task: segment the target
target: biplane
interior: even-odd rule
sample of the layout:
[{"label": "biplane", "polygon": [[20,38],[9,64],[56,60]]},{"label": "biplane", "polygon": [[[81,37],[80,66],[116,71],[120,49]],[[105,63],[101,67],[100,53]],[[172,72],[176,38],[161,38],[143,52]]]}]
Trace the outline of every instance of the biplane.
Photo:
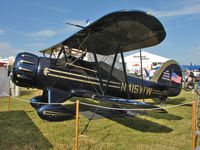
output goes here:
[{"label": "biplane", "polygon": [[[135,99],[158,98],[163,101],[170,96],[175,96],[179,94],[181,90],[181,86],[182,74],[179,65],[173,60],[168,61],[162,66],[152,80],[146,80],[127,73],[124,58],[124,52],[126,52],[149,47],[154,46],[162,42],[166,38],[166,33],[164,28],[157,18],[146,12],[133,10],[124,10],[111,13],[104,16],[96,21],[85,27],[79,25],[75,25],[82,29],[65,40],[49,48],[42,50],[43,56],[39,57],[33,54],[25,52],[18,54],[15,61],[12,74],[12,80],[16,85],[29,88],[37,88],[43,90],[43,94],[35,97],[30,100],[31,105],[37,110],[39,116],[43,119],[51,121],[62,121],[72,118],[75,114],[68,108],[61,104],[74,97],[80,97],[89,98],[105,102],[112,103],[116,105],[135,106],[147,108],[157,108],[159,107],[138,101]],[[109,63],[101,58],[112,55],[112,58]],[[117,67],[119,57],[121,57],[121,67]],[[87,57],[93,57],[90,59]]]}]

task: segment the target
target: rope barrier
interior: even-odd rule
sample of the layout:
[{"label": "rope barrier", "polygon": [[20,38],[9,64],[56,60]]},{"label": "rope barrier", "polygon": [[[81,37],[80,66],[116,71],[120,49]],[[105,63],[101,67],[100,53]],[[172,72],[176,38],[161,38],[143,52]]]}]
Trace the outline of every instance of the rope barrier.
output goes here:
[{"label": "rope barrier", "polygon": [[171,106],[156,108],[142,109],[131,109],[117,108],[108,107],[96,105],[86,103],[80,102],[79,103],[81,104],[90,106],[102,108],[106,109],[117,110],[125,110],[129,111],[134,110],[134,111],[143,110],[141,111],[146,110],[157,110],[164,109],[173,108],[185,105],[190,104],[194,103],[193,102],[189,102],[182,104],[180,104]]},{"label": "rope barrier", "polygon": [[[30,103],[41,104],[47,105],[48,104],[54,105],[61,104],[65,104],[63,103],[53,103],[39,102],[32,102]],[[27,102],[25,103],[29,103],[31,102],[20,98],[19,98],[12,96],[11,97],[20,101]],[[7,96],[9,95],[5,93],[1,93],[3,94]],[[77,102],[72,102],[70,103],[75,104]]]},{"label": "rope barrier", "polygon": [[[80,104],[92,107],[96,107],[104,109],[116,110],[120,110],[133,111],[144,111],[157,110],[166,109],[173,108],[189,104],[193,104],[195,102],[188,102],[181,104],[171,106],[156,108],[139,109],[133,109],[129,108],[131,109],[121,108],[115,108],[103,106],[91,104],[82,102],[79,102],[79,104]],[[51,105],[64,104],[66,103],[53,103],[37,102],[31,102],[32,103],[41,104],[48,105],[46,104]],[[11,97],[20,101],[21,101],[25,102],[30,103],[30,101],[29,101],[19,98],[11,96]],[[76,102],[70,102],[70,104],[76,104]],[[9,96],[5,93],[3,93],[3,94]]]},{"label": "rope barrier", "polygon": [[79,100],[77,100],[76,103],[76,137],[75,150],[78,150],[78,133],[79,129],[78,131],[79,125]]}]

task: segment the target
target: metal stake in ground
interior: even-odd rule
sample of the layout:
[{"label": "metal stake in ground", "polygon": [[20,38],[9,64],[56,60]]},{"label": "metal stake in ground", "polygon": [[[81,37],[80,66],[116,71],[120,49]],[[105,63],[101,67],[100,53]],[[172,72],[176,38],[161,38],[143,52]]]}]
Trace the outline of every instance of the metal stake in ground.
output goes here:
[{"label": "metal stake in ground", "polygon": [[192,150],[195,150],[196,144],[196,106],[195,93],[193,89],[193,103],[192,118],[192,124],[193,138],[192,146]]},{"label": "metal stake in ground", "polygon": [[9,83],[9,87],[8,91],[9,89],[8,98],[8,111],[10,111],[10,97],[11,93],[10,84],[10,80]]},{"label": "metal stake in ground", "polygon": [[78,134],[79,120],[79,100],[77,100],[76,103],[76,139],[75,150],[78,150]]}]

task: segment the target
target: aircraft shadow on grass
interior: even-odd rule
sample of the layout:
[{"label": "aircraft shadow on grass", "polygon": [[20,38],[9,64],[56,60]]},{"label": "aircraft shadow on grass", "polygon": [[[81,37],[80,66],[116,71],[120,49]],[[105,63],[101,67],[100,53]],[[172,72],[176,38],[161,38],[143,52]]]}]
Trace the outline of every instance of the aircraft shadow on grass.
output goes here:
[{"label": "aircraft shadow on grass", "polygon": [[17,148],[24,149],[41,149],[39,148],[45,149],[49,149],[53,147],[51,143],[49,142],[35,125],[32,121],[28,116],[25,111],[20,111],[22,110],[18,111],[14,111],[4,112],[0,112],[0,132],[1,130],[0,137],[0,149],[19,149]]},{"label": "aircraft shadow on grass", "polygon": [[176,105],[182,104],[186,102],[184,101],[187,100],[183,97],[179,97],[181,98],[170,98],[167,102],[167,104]]},{"label": "aircraft shadow on grass", "polygon": [[135,130],[138,130],[142,132],[146,132],[159,133],[169,133],[173,131],[174,130],[164,125],[159,124],[151,121],[149,120],[142,119],[137,117],[126,117],[124,118],[113,118],[112,120],[125,126],[131,128]]},{"label": "aircraft shadow on grass", "polygon": [[[169,98],[166,100],[166,104],[177,105],[181,104],[185,102],[185,98],[181,97],[179,98]],[[156,98],[151,99],[153,100],[153,102],[149,104],[156,105],[160,103],[160,100]]]},{"label": "aircraft shadow on grass", "polygon": [[[130,128],[135,129],[133,130],[138,130],[142,132],[164,133],[168,133],[173,131],[174,130],[164,125],[159,124],[149,120],[143,119],[136,117],[138,115],[144,115],[149,114],[143,111],[132,111],[130,115],[127,115],[127,112],[121,111],[116,111],[99,108],[96,112],[96,108],[84,106],[80,106],[80,114],[81,114],[85,117],[92,120],[99,119],[107,118],[118,123]],[[183,118],[174,115],[170,115],[165,113],[162,117],[165,115],[169,115],[164,118],[170,118],[173,120],[179,120]],[[154,115],[152,116],[156,118],[155,116]],[[75,111],[74,109],[73,111]],[[94,113],[95,111],[95,115]],[[167,119],[169,120],[171,119]]]},{"label": "aircraft shadow on grass", "polygon": [[[183,97],[178,97],[180,98],[169,98],[166,102],[166,104],[174,105],[178,105],[183,104],[189,101],[184,101],[187,99]],[[158,103],[160,102],[159,99],[154,98],[154,99],[151,100],[155,101],[149,104],[154,105],[160,104]],[[180,105],[183,106],[187,106],[191,107],[193,105],[191,104],[186,104],[184,105]],[[192,102],[192,97],[191,100]]]},{"label": "aircraft shadow on grass", "polygon": [[166,113],[168,114],[164,113],[158,113],[160,114],[156,113],[147,113],[146,116],[153,118],[159,119],[172,120],[181,120],[182,118],[182,117],[172,114]]}]

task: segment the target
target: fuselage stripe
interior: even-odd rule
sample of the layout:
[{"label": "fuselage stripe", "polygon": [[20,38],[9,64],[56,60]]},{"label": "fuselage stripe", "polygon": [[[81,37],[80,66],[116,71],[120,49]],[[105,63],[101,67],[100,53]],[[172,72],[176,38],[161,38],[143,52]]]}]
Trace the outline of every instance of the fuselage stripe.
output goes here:
[{"label": "fuselage stripe", "polygon": [[51,74],[53,73],[48,73],[49,77],[50,76],[61,78],[64,78],[65,79],[77,81],[87,83],[93,84],[100,85],[99,83],[85,80],[75,78],[69,77],[59,75]]},{"label": "fuselage stripe", "polygon": [[[53,69],[48,69],[49,71],[61,73],[65,74],[70,75],[76,76],[88,79],[97,80],[99,83],[99,79],[87,76],[77,74],[73,73],[67,72],[62,71]],[[108,81],[113,84],[121,85],[121,83],[116,82],[112,81]],[[107,82],[107,80],[103,80],[101,81]]]},{"label": "fuselage stripe", "polygon": [[[86,80],[79,79],[70,77],[62,76],[63,75],[58,75],[50,73],[48,73],[49,76],[61,78],[68,79],[68,80],[72,80],[80,82],[87,83],[91,84],[100,85],[100,83]],[[109,85],[109,87],[116,88],[120,89],[120,86]],[[106,86],[106,84],[103,84],[103,86]]]}]

